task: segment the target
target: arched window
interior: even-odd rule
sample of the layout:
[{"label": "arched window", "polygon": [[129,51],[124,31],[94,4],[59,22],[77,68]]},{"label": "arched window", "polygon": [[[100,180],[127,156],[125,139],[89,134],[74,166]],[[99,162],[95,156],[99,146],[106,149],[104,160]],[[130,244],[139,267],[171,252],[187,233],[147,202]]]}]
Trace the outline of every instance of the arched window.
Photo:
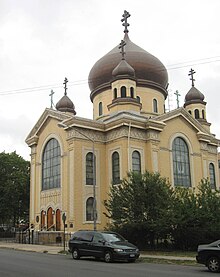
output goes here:
[{"label": "arched window", "polygon": [[117,88],[114,88],[114,99],[118,98],[117,97]]},{"label": "arched window", "polygon": [[173,161],[174,186],[180,186],[189,187],[191,186],[190,167],[189,154],[188,147],[186,143],[182,138],[178,137],[174,139],[172,147]]},{"label": "arched window", "polygon": [[138,96],[136,97],[139,103],[140,103],[140,97]]},{"label": "arched window", "polygon": [[48,231],[52,229],[53,229],[54,225],[53,216],[53,210],[50,206],[50,208],[48,208],[47,213],[47,229]]},{"label": "arched window", "polygon": [[57,209],[56,212],[56,231],[60,231],[61,229],[61,213],[60,209]]},{"label": "arched window", "polygon": [[130,87],[130,97],[133,98],[134,98],[134,88],[132,87]]},{"label": "arched window", "polygon": [[215,168],[213,163],[210,163],[209,166],[209,170],[210,184],[211,188],[214,189],[216,188],[216,184],[215,173]]},{"label": "arched window", "polygon": [[154,113],[158,113],[158,107],[157,100],[155,99],[153,99],[153,111]]},{"label": "arched window", "polygon": [[127,87],[123,86],[121,88],[121,97],[124,98],[126,97],[126,88]]},{"label": "arched window", "polygon": [[205,119],[205,112],[206,111],[202,110],[202,118]]},{"label": "arched window", "polygon": [[113,184],[118,184],[120,181],[120,170],[119,157],[119,153],[115,151],[112,155],[112,180]]},{"label": "arched window", "polygon": [[44,190],[61,187],[60,186],[61,174],[60,172],[61,158],[61,153],[59,144],[57,140],[53,138],[48,141],[45,147],[43,152],[42,165],[42,190]]},{"label": "arched window", "polygon": [[[87,152],[86,159],[86,185],[93,185],[93,179],[96,175],[96,159],[94,156],[94,175],[93,172],[93,154],[94,153],[90,152],[88,154]],[[95,180],[94,181],[95,183]]]},{"label": "arched window", "polygon": [[100,102],[99,105],[99,115],[100,117],[103,113],[103,109],[102,102]]},{"label": "arched window", "polygon": [[192,114],[191,110],[187,111],[190,113],[188,114]]},{"label": "arched window", "polygon": [[199,119],[199,110],[197,109],[195,109],[194,114],[195,114],[195,118],[198,119]]},{"label": "arched window", "polygon": [[86,202],[86,221],[92,221],[93,219],[93,204],[94,200],[93,197],[89,197]]},{"label": "arched window", "polygon": [[45,230],[46,228],[46,223],[45,219],[46,215],[46,211],[43,211],[42,209],[41,214],[41,230]]},{"label": "arched window", "polygon": [[133,151],[132,156],[132,171],[136,172],[141,173],[141,157],[139,152],[137,151]]}]

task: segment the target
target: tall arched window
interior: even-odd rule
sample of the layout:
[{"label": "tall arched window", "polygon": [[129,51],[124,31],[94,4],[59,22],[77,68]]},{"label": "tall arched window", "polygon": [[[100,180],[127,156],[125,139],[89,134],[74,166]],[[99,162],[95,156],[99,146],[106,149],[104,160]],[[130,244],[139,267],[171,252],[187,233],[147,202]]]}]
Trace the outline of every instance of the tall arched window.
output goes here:
[{"label": "tall arched window", "polygon": [[94,200],[93,197],[89,197],[86,202],[86,221],[92,221],[93,219],[93,204]]},{"label": "tall arched window", "polygon": [[[93,185],[93,179],[96,175],[96,159],[94,156],[94,175],[93,172],[93,154],[94,153],[90,152],[88,154],[87,152],[86,159],[86,185]],[[94,181],[95,183],[95,180]]]},{"label": "tall arched window", "polygon": [[132,171],[136,172],[141,173],[141,157],[139,152],[137,151],[133,151],[132,156]]},{"label": "tall arched window", "polygon": [[103,113],[103,106],[101,101],[99,104],[99,115],[100,117]]},{"label": "tall arched window", "polygon": [[112,180],[113,184],[118,184],[120,181],[120,170],[119,157],[119,153],[115,151],[112,155]]},{"label": "tall arched window", "polygon": [[43,152],[42,163],[42,190],[44,190],[61,187],[60,186],[61,174],[60,172],[61,158],[61,153],[59,144],[57,140],[53,138],[47,142]]},{"label": "tall arched window", "polygon": [[56,231],[60,231],[61,229],[61,213],[60,209],[57,209],[56,212]]},{"label": "tall arched window", "polygon": [[172,147],[173,161],[174,186],[179,186],[190,187],[191,185],[190,169],[189,152],[188,147],[186,143],[182,138],[178,137],[174,139]]},{"label": "tall arched window", "polygon": [[199,119],[199,110],[197,109],[195,109],[194,114],[195,114],[195,118],[198,119]]},{"label": "tall arched window", "polygon": [[126,97],[126,88],[127,87],[123,86],[121,88],[121,97],[124,98]]},{"label": "tall arched window", "polygon": [[215,173],[215,168],[213,163],[210,163],[209,166],[209,170],[210,184],[211,188],[214,189],[216,188],[216,184]]},{"label": "tall arched window", "polygon": [[117,97],[117,88],[114,88],[114,99],[118,98]]},{"label": "tall arched window", "polygon": [[188,111],[190,115],[191,113],[192,115],[191,110]]},{"label": "tall arched window", "polygon": [[139,96],[136,97],[139,103],[141,102],[139,101],[141,101]]},{"label": "tall arched window", "polygon": [[153,112],[158,113],[158,107],[157,100],[155,99],[153,99]]},{"label": "tall arched window", "polygon": [[202,110],[202,118],[205,119],[205,112],[206,111]]},{"label": "tall arched window", "polygon": [[54,226],[53,214],[53,210],[50,206],[50,208],[48,208],[47,213],[47,230],[51,230]]},{"label": "tall arched window", "polygon": [[134,98],[134,88],[132,87],[130,87],[130,97],[133,98]]}]

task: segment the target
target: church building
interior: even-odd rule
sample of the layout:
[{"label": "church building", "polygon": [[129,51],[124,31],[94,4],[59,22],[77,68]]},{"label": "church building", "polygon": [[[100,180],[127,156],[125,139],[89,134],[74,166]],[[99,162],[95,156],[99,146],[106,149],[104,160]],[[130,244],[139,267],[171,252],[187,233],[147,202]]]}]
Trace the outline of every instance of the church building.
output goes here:
[{"label": "church building", "polygon": [[168,112],[165,111],[165,101],[168,95],[168,73],[161,61],[131,41],[128,32],[130,14],[125,10],[122,20],[124,28],[124,36],[119,44],[95,63],[89,74],[88,80],[90,91],[90,98],[93,105],[93,119],[82,118],[77,116],[75,106],[67,94],[67,78],[64,82],[64,95],[56,105],[56,109],[46,108],[27,137],[26,142],[31,149],[30,213],[30,222],[36,231],[59,231],[64,229],[64,223],[67,231],[71,232],[81,229],[104,229],[109,219],[104,215],[105,209],[103,201],[108,198],[110,187],[119,184],[129,171],[142,172],[159,172],[162,177],[168,178],[172,186],[182,186],[190,189],[197,188],[202,178],[209,178],[211,187],[219,189],[218,148],[219,141],[210,131],[210,124],[207,120],[205,96],[194,86],[194,70],[190,69],[191,86],[185,96],[184,106]]}]

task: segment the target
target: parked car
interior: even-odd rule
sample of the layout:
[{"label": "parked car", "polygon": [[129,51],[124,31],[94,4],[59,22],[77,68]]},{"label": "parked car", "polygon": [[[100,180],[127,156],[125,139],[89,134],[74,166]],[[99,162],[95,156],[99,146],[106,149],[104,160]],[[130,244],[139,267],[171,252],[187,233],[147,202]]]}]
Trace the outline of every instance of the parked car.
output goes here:
[{"label": "parked car", "polygon": [[106,263],[116,260],[125,260],[129,262],[134,262],[140,256],[139,250],[136,246],[130,243],[124,238],[120,235],[114,232],[104,231],[95,231],[81,230],[76,232],[75,232],[69,241],[69,250],[72,254],[73,259],[79,259],[83,256],[92,256],[98,259],[104,259]]},{"label": "parked car", "polygon": [[198,263],[203,264],[208,267],[209,271],[214,272],[219,272],[220,270],[220,239],[209,244],[199,245],[198,247],[196,259]]}]

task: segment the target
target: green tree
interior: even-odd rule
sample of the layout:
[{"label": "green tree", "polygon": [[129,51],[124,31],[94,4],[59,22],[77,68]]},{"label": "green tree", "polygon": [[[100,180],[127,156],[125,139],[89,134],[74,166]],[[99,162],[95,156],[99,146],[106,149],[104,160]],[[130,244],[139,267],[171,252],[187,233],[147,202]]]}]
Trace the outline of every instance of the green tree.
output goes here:
[{"label": "green tree", "polygon": [[173,195],[172,231],[171,235],[174,241],[175,247],[180,249],[187,250],[196,250],[198,245],[202,243],[207,243],[219,239],[220,221],[220,196],[219,191],[211,189],[210,183],[208,179],[202,179],[198,187],[198,191],[195,193],[194,189],[182,188],[176,188]]},{"label": "green tree", "polygon": [[29,190],[30,168],[30,162],[26,161],[20,156],[16,154],[16,152],[9,153],[2,152],[0,155],[0,224],[9,224],[14,226],[21,220],[28,220],[29,202]]},{"label": "green tree", "polygon": [[110,227],[119,230],[130,230],[130,233],[137,233],[138,239],[135,243],[139,245],[141,236],[145,241],[149,241],[152,247],[154,246],[155,239],[166,236],[170,231],[170,215],[172,203],[171,201],[172,191],[168,182],[166,179],[161,177],[159,173],[151,173],[147,171],[143,174],[139,174],[132,172],[128,174],[127,178],[123,179],[121,185],[113,185],[110,190],[109,197],[104,203],[108,213],[106,215],[110,218],[112,223]]}]

